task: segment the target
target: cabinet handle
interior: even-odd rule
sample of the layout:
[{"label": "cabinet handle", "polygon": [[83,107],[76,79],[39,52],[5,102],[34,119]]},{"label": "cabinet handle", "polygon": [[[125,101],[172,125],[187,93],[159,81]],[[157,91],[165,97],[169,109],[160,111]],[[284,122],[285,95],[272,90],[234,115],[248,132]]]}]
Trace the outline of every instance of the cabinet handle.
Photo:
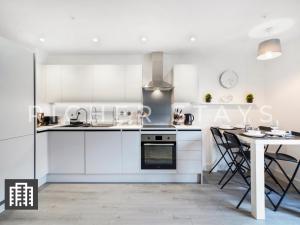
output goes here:
[{"label": "cabinet handle", "polygon": [[149,146],[162,146],[160,145],[169,146],[174,146],[175,144],[170,143],[166,144],[160,143],[162,144],[153,144],[147,143],[142,145]]}]

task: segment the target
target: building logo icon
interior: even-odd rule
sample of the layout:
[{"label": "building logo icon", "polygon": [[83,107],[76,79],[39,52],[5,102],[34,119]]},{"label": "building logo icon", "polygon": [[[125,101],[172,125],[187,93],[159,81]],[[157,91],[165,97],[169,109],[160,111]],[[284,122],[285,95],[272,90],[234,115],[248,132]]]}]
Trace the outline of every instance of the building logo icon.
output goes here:
[{"label": "building logo icon", "polygon": [[5,182],[5,208],[8,209],[38,209],[38,183],[36,179],[6,179]]}]

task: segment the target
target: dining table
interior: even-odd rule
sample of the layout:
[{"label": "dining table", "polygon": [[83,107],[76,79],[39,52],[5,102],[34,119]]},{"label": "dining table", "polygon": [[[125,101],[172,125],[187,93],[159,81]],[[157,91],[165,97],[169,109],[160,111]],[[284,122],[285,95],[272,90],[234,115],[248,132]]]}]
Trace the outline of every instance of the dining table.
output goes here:
[{"label": "dining table", "polygon": [[267,145],[272,146],[270,145],[276,146],[283,145],[299,145],[300,150],[300,136],[285,136],[283,137],[270,135],[266,135],[262,137],[256,137],[245,135],[245,129],[235,129],[231,131],[229,130],[222,130],[225,131],[235,133],[239,137],[241,141],[250,144],[251,169],[251,213],[253,217],[259,220],[265,220],[265,160],[264,156],[265,152],[265,146]]}]

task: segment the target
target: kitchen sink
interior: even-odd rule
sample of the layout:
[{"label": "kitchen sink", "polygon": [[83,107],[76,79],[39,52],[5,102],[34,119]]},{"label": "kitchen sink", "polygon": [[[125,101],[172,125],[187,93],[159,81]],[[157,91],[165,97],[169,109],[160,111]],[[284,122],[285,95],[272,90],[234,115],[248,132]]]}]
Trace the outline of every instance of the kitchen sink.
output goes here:
[{"label": "kitchen sink", "polygon": [[112,127],[115,125],[113,124],[95,124],[97,125],[89,124],[68,124],[70,125],[65,125],[61,127]]}]

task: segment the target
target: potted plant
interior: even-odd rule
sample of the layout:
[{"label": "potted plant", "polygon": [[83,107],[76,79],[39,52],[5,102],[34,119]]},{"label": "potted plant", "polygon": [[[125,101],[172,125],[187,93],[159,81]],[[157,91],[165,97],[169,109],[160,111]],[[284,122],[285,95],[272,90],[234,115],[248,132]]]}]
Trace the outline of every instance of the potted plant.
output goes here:
[{"label": "potted plant", "polygon": [[248,94],[246,97],[247,104],[248,103],[253,103],[254,98],[253,94]]},{"label": "potted plant", "polygon": [[212,99],[212,95],[209,93],[208,92],[205,96],[205,101],[206,103],[210,103]]}]

